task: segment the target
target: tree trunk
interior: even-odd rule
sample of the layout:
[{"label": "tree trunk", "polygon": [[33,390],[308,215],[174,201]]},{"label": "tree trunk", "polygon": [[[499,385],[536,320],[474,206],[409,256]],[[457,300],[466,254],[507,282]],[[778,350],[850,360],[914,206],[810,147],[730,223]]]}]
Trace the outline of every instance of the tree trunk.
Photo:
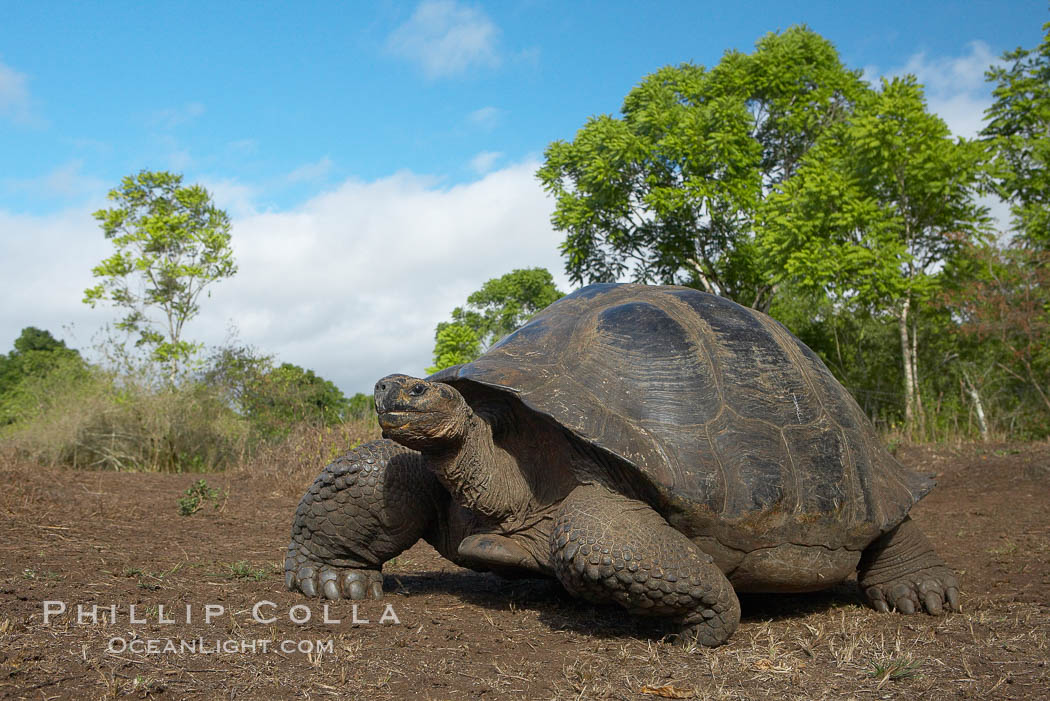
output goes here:
[{"label": "tree trunk", "polygon": [[708,278],[704,269],[700,263],[695,258],[687,258],[686,260],[694,269],[705,291],[711,294],[717,295],[721,294],[719,292]]},{"label": "tree trunk", "polygon": [[904,376],[905,410],[905,423],[907,431],[911,432],[914,427],[914,379],[913,372],[914,366],[911,359],[912,347],[909,341],[908,314],[910,307],[910,299],[906,298],[903,302],[898,315],[899,328]]},{"label": "tree trunk", "polygon": [[979,429],[981,435],[982,441],[987,441],[989,437],[989,431],[984,410],[982,401],[979,393],[968,373],[964,371],[963,378],[965,381],[966,390],[974,404],[975,410],[977,417]]},{"label": "tree trunk", "polygon": [[925,415],[920,388],[918,375],[917,360],[918,331],[916,322],[913,318],[911,333],[911,358],[910,356],[912,385],[913,389],[914,415],[920,436],[925,440],[926,436]]}]

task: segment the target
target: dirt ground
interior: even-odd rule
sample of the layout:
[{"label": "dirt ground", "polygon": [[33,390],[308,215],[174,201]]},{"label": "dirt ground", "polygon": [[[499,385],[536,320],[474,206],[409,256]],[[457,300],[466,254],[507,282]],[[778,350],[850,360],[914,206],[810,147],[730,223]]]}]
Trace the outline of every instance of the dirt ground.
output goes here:
[{"label": "dirt ground", "polygon": [[[897,457],[917,470],[936,474],[940,486],[912,512],[949,564],[959,571],[964,588],[964,612],[940,617],[879,614],[863,606],[853,581],[821,594],[742,597],[743,622],[727,647],[684,649],[661,640],[663,630],[611,608],[574,602],[552,581],[502,579],[458,569],[421,543],[385,567],[385,600],[359,604],[356,624],[349,603],[331,604],[326,624],[322,604],[284,590],[281,566],[295,504],[313,477],[235,474],[179,475],[55,471],[15,464],[2,469],[0,556],[0,696],[7,698],[404,698],[843,699],[1048,698],[1050,690],[1050,444],[902,448]],[[201,477],[220,494],[192,516],[179,515],[178,499]]]}]

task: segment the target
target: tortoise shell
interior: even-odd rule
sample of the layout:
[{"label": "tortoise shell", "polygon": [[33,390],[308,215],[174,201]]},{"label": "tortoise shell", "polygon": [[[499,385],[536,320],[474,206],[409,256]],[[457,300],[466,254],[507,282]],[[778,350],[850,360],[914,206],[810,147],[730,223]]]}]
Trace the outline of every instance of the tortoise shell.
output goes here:
[{"label": "tortoise shell", "polygon": [[724,545],[747,551],[787,543],[859,550],[903,519],[912,505],[933,488],[932,480],[907,470],[886,451],[861,408],[812,351],[773,318],[720,297],[684,287],[610,283],[589,285],[557,301],[471,363],[443,370],[430,378],[457,386],[470,402],[479,386],[506,392],[611,458],[598,464],[623,474],[610,478],[612,485],[627,482],[681,531],[718,538]]}]

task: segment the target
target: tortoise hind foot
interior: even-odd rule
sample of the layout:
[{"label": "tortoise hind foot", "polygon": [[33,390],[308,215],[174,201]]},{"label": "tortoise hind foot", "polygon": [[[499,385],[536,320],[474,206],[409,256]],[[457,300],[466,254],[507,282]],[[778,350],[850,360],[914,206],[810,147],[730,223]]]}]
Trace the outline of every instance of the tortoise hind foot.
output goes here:
[{"label": "tortoise hind foot", "polygon": [[709,556],[647,505],[596,485],[576,487],[561,505],[551,537],[551,561],[557,577],[570,593],[595,602],[617,602],[633,614],[665,617],[678,625],[677,643],[717,646],[726,642],[739,624],[740,606],[732,585]]},{"label": "tortoise hind foot", "polygon": [[882,536],[864,551],[858,570],[858,582],[869,604],[880,612],[896,611],[907,614],[923,611],[933,615],[941,615],[945,610],[960,611],[958,579],[953,571],[945,565],[916,524],[906,517],[900,525]]}]

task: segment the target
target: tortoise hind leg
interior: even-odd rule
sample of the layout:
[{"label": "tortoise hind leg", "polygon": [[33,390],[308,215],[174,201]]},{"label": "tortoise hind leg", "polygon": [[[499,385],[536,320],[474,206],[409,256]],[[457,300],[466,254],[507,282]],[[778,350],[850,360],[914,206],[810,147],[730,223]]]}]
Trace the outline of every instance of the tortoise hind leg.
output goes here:
[{"label": "tortoise hind leg", "polygon": [[877,610],[884,612],[894,609],[906,614],[924,610],[933,615],[940,615],[946,606],[950,611],[959,611],[959,584],[955,575],[937,555],[929,541],[916,524],[907,517],[902,523],[879,538],[864,551],[858,569],[858,582],[870,605]]},{"label": "tortoise hind leg", "polygon": [[551,561],[557,577],[569,592],[595,602],[616,601],[633,614],[669,617],[680,626],[679,641],[688,643],[694,640],[707,647],[724,644],[739,624],[740,606],[732,585],[707,554],[669,524],[648,505],[595,485],[583,485],[573,490],[560,507],[551,537]]}]

